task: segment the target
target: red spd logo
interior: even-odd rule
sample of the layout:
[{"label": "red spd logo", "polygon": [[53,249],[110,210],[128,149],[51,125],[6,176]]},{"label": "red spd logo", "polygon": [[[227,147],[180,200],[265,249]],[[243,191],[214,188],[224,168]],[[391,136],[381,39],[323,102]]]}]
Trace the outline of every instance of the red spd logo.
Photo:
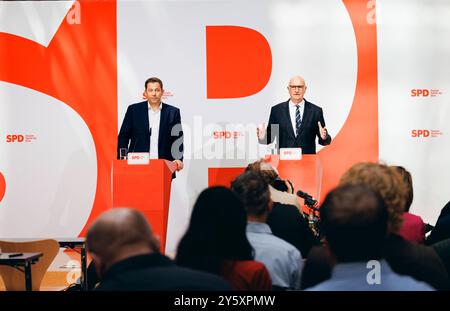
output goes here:
[{"label": "red spd logo", "polygon": [[438,137],[443,135],[443,132],[439,130],[427,129],[415,129],[411,131],[411,136],[415,138],[419,138],[421,137],[426,138],[431,137],[433,138]]},{"label": "red spd logo", "polygon": [[442,95],[442,91],[438,89],[412,89],[411,92],[411,97],[435,97],[441,95]]},{"label": "red spd logo", "polygon": [[430,91],[427,89],[412,89],[411,92],[411,97],[428,97],[430,95]]},{"label": "red spd logo", "polygon": [[6,141],[7,143],[24,142],[25,138],[24,135],[18,134],[13,134],[11,135],[7,135],[6,137]]},{"label": "red spd logo", "polygon": [[131,158],[133,160],[137,160],[144,159],[144,157],[139,155],[132,155]]},{"label": "red spd logo", "polygon": [[35,135],[31,134],[24,134],[26,135],[20,134],[10,134],[6,136],[6,142],[9,143],[24,143],[22,142],[28,143],[36,141],[37,137]]},{"label": "red spd logo", "polygon": [[214,131],[213,134],[214,139],[228,139],[232,138],[236,139],[244,135],[240,132],[236,131]]},{"label": "red spd logo", "polygon": [[416,130],[412,130],[412,132],[411,136],[414,137],[429,137],[430,135],[430,131],[425,129],[414,129]]}]

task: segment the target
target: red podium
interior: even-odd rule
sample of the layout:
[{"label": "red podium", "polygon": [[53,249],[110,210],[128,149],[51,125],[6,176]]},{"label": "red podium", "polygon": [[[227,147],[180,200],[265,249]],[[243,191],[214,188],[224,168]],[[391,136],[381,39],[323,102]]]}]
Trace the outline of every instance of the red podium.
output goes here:
[{"label": "red podium", "polygon": [[112,175],[113,188],[112,195],[113,207],[122,207],[135,208],[143,213],[151,225],[154,233],[160,237],[161,245],[161,251],[164,252],[166,239],[170,196],[172,178],[172,174],[175,170],[175,164],[170,161],[158,159],[151,159],[149,165],[128,165],[126,160],[115,160],[113,164],[113,171]]},{"label": "red podium", "polygon": [[[319,200],[321,192],[322,178],[322,167],[319,158],[315,155],[303,155],[301,160],[280,160],[278,155],[271,155],[265,159],[274,167],[279,171],[280,178],[292,181],[296,190],[301,190],[308,193],[316,199]],[[245,167],[229,167],[227,168],[209,168],[208,173],[208,182],[209,186],[218,186],[218,185],[230,187],[231,181],[244,171]],[[305,212],[309,213],[308,209],[304,208]],[[299,202],[303,203],[303,199]]]}]

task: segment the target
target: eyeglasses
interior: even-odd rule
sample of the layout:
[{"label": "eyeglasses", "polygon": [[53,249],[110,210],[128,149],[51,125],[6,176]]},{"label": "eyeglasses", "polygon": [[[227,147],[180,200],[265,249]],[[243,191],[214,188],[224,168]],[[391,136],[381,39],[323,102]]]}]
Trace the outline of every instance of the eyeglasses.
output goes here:
[{"label": "eyeglasses", "polygon": [[289,85],[289,88],[294,90],[296,89],[301,90],[306,86],[304,85]]}]

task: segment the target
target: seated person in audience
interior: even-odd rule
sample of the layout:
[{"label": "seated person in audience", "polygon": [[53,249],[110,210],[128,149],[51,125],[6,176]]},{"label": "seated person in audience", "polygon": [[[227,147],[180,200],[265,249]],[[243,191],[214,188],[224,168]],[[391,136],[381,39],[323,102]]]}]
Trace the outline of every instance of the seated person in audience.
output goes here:
[{"label": "seated person in audience", "polygon": [[407,189],[402,181],[402,177],[395,168],[390,167],[386,165],[373,163],[361,163],[355,165],[346,172],[341,178],[340,185],[351,184],[358,184],[363,183],[379,194],[384,200],[387,206],[389,215],[388,223],[388,227],[390,234],[388,238],[385,251],[386,259],[394,271],[403,275],[408,275],[420,281],[424,281],[436,289],[443,290],[449,289],[449,280],[447,272],[444,265],[437,254],[432,248],[410,242],[401,237],[398,233],[402,225],[403,217],[403,213],[406,205]]},{"label": "seated person in audience", "polygon": [[423,244],[425,239],[425,224],[420,216],[414,215],[409,212],[411,205],[413,201],[413,188],[412,177],[409,171],[404,168],[400,166],[393,166],[401,175],[407,191],[406,196],[405,210],[403,214],[403,223],[398,233],[401,236],[406,240],[413,242],[419,243]]},{"label": "seated person in audience", "polygon": [[247,237],[255,252],[255,260],[264,263],[270,274],[272,281],[273,288],[277,290],[296,289],[300,288],[300,275],[303,262],[300,252],[291,244],[273,235],[271,229],[266,223],[272,204],[268,185],[261,175],[254,172],[245,172],[236,178],[232,183],[232,189],[238,196],[241,200],[247,212]]},{"label": "seated person in audience", "polygon": [[223,187],[213,187],[205,190],[199,195],[193,209],[189,226],[178,246],[176,261],[178,265],[219,275],[229,282],[232,288],[236,290],[272,290],[272,284],[269,273],[263,263],[254,261],[253,250],[246,236],[246,214],[242,203],[230,189]]},{"label": "seated person in audience", "polygon": [[429,291],[434,289],[427,284],[416,280],[408,276],[402,276],[394,272],[383,258],[383,250],[388,232],[388,211],[382,198],[367,187],[360,185],[346,185],[335,189],[328,193],[320,209],[321,213],[321,227],[329,249],[336,262],[332,273],[331,278],[309,289],[313,291],[332,291],[336,290],[357,291],[399,291]]},{"label": "seated person in audience", "polygon": [[426,245],[431,245],[444,240],[450,238],[450,202],[448,202],[441,211],[435,226],[426,240]]},{"label": "seated person in audience", "polygon": [[[388,230],[389,234],[385,247],[385,258],[394,272],[412,277],[419,281],[426,282],[434,288],[440,290],[447,290],[449,287],[449,280],[447,272],[444,265],[439,257],[432,248],[405,240],[397,233],[401,227],[403,219],[403,212],[405,208],[406,196],[406,188],[399,173],[393,168],[386,165],[374,163],[359,163],[352,166],[340,179],[340,185],[357,185],[362,184],[368,187],[381,196],[387,206],[388,214]],[[314,267],[314,263],[311,262],[306,265],[309,270]]]},{"label": "seated person in audience", "polygon": [[176,266],[172,260],[159,253],[159,243],[143,214],[136,210],[124,208],[114,208],[100,215],[88,230],[86,240],[87,248],[92,258],[100,283],[95,290],[108,291],[138,291],[161,290],[230,290],[229,285],[222,279],[214,275]]},{"label": "seated person in audience", "polygon": [[[318,245],[319,241],[309,226],[309,220],[302,214],[299,202],[298,197],[292,193],[294,189],[290,188],[290,183],[279,179],[279,175],[271,165],[261,160],[247,165],[246,171],[253,171],[260,174],[269,185],[271,199],[273,203],[272,208],[268,217],[267,222],[273,234],[295,246],[301,253],[305,259],[313,245]],[[287,184],[284,186],[291,191],[286,192],[280,191],[271,186],[278,182]]]},{"label": "seated person in audience", "polygon": [[436,252],[438,254],[442,261],[445,265],[448,274],[450,274],[450,239],[446,239],[436,243],[431,246]]}]

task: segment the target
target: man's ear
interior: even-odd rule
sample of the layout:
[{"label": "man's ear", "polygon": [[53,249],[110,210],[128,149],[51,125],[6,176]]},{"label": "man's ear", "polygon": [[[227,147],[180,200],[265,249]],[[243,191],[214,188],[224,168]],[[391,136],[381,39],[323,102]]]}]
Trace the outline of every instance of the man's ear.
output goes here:
[{"label": "man's ear", "polygon": [[145,89],[143,92],[143,99],[147,99],[147,95]]}]

